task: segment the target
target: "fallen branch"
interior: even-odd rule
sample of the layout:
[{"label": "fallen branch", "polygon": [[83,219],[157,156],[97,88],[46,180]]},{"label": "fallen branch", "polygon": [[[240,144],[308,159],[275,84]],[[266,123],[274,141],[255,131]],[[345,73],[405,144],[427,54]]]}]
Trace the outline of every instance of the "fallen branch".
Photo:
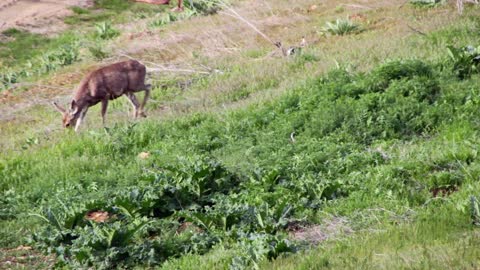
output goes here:
[{"label": "fallen branch", "polygon": [[405,0],[399,7],[399,9],[403,8],[407,3],[409,3],[410,0]]},{"label": "fallen branch", "polygon": [[423,32],[419,30],[414,28],[411,26],[407,24],[407,27],[414,32],[421,35],[425,36],[427,35]]},{"label": "fallen branch", "polygon": [[276,42],[275,42],[269,37],[264,33],[258,29],[255,25],[242,16],[232,8],[228,5],[225,2],[221,1],[223,8],[230,12],[230,13],[224,11],[220,11],[219,13],[224,14],[231,17],[235,18],[245,23],[269,42],[273,45],[276,46]]},{"label": "fallen branch", "polygon": [[[299,49],[297,48],[299,47],[292,47],[288,48],[288,49],[283,46],[281,42],[274,42],[271,38],[261,31],[252,23],[226,4],[222,1],[222,5],[224,9],[228,11],[229,12],[223,11],[218,12],[222,14],[232,17],[241,21],[251,28],[270,43],[281,51],[283,56],[289,56],[295,53],[295,50]],[[304,46],[299,46],[302,47]]]},{"label": "fallen branch", "polygon": [[251,23],[247,20],[241,16],[232,9],[229,8],[229,11],[233,12],[235,14],[229,14],[231,13],[221,11],[221,12],[218,13],[224,14],[231,17],[235,18],[244,22],[245,23],[255,31],[268,41],[273,45],[275,45],[275,42]]},{"label": "fallen branch", "polygon": [[169,72],[190,73],[205,74],[218,73],[224,73],[221,71],[216,69],[208,68],[209,71],[205,71],[192,69],[184,69],[170,68],[160,64],[148,61],[141,60],[135,59],[135,58],[123,53],[120,53],[119,56],[123,56],[128,58],[131,59],[136,60],[143,63],[148,64],[155,66],[156,67],[147,67],[147,72],[151,73],[154,72]]}]

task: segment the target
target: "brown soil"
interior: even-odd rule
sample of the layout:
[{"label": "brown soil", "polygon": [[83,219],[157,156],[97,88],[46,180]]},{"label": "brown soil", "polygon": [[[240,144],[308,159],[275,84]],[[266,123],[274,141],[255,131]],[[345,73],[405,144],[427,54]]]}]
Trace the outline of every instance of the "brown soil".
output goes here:
[{"label": "brown soil", "polygon": [[334,239],[334,238],[346,235],[353,233],[353,229],[349,226],[348,222],[345,218],[339,217],[332,217],[317,225],[308,225],[299,223],[292,225],[288,227],[290,237],[295,240],[307,242],[311,244],[316,245],[324,241]]},{"label": "brown soil", "polygon": [[92,0],[3,0],[0,4],[0,32],[10,28],[18,28],[28,30],[35,33],[43,34],[61,31],[66,27],[62,20],[63,17],[73,14],[69,7],[76,6],[85,7],[92,4]]}]

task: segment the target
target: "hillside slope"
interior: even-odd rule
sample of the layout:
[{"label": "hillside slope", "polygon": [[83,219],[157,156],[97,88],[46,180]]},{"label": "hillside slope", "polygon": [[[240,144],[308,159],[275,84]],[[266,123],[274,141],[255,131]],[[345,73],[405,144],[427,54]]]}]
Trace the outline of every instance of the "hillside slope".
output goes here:
[{"label": "hillside slope", "polygon": [[[428,8],[403,5],[403,1],[354,1],[340,5],[335,1],[285,1],[238,1],[232,7],[271,37],[286,44],[297,44],[304,35],[308,44],[299,54],[287,58],[270,52],[275,48],[249,27],[225,15],[226,8],[214,14],[180,18],[175,23],[158,23],[163,10],[133,3],[120,11],[104,3],[103,11],[86,11],[68,20],[84,20],[84,25],[49,41],[50,47],[38,47],[38,53],[56,49],[60,41],[101,42],[104,64],[133,56],[152,66],[162,63],[162,68],[176,71],[152,75],[153,95],[147,120],[129,121],[126,101],[113,101],[106,128],[101,127],[97,109],[89,113],[89,120],[78,135],[59,129],[59,117],[47,104],[52,98],[67,101],[70,91],[63,87],[74,85],[86,71],[94,68],[95,48],[77,53],[79,59],[34,76],[20,77],[25,88],[5,90],[0,118],[2,155],[0,161],[0,225],[1,267],[61,267],[199,269],[253,268],[276,269],[336,269],[381,268],[476,269],[480,265],[479,236],[480,212],[478,138],[479,81],[477,51],[462,46],[480,44],[479,7],[469,7],[461,17],[450,4]],[[119,36],[100,41],[88,34],[97,29],[86,15],[119,12],[121,19],[110,19]],[[348,17],[361,27],[356,32],[336,36],[325,29],[327,21]],[[9,69],[26,68],[5,58]],[[180,69],[194,71],[184,74]]]}]

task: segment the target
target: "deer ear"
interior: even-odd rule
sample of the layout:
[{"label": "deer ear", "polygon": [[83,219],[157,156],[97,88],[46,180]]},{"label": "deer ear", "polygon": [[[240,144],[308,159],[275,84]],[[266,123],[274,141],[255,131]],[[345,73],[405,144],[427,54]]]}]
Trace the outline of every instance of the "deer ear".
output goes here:
[{"label": "deer ear", "polygon": [[52,104],[56,109],[58,111],[63,114],[64,113],[66,113],[66,109],[63,107],[59,105],[55,102],[52,102]]},{"label": "deer ear", "polygon": [[78,108],[77,104],[75,100],[72,100],[71,105],[70,114],[73,115],[77,113],[78,109]]}]

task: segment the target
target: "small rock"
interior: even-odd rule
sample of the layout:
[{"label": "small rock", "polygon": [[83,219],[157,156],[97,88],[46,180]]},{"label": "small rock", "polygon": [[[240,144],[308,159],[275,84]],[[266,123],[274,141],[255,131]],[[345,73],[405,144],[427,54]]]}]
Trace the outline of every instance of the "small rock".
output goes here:
[{"label": "small rock", "polygon": [[143,159],[145,159],[149,158],[150,154],[149,152],[142,152],[138,154],[138,158]]},{"label": "small rock", "polygon": [[85,219],[93,221],[98,223],[102,223],[108,220],[109,218],[109,213],[105,211],[94,211],[86,214]]},{"label": "small rock", "polygon": [[317,5],[313,5],[309,7],[308,10],[310,12],[314,11],[319,7]]}]

